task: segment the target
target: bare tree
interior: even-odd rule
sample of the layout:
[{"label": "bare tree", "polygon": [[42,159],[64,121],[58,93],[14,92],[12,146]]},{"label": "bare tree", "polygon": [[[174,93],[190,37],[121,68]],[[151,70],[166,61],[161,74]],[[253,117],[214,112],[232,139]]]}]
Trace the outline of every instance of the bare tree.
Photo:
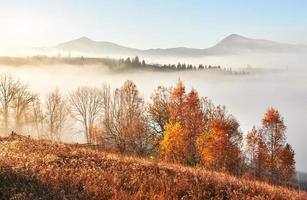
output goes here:
[{"label": "bare tree", "polygon": [[96,122],[100,115],[103,108],[103,100],[101,91],[96,88],[82,87],[75,90],[77,91],[72,92],[69,98],[70,99],[71,109],[72,113],[76,120],[77,120],[83,124],[84,129],[87,142],[90,143],[92,142],[91,137],[92,133],[90,132],[95,129],[94,128]]},{"label": "bare tree", "polygon": [[0,76],[0,101],[2,108],[1,108],[3,119],[3,127],[6,132],[8,131],[9,121],[9,108],[11,105],[16,96],[20,89],[20,83],[19,81],[14,79],[11,75],[7,74],[5,74]]},{"label": "bare tree", "polygon": [[143,155],[149,152],[149,150],[153,148],[156,141],[155,139],[155,135],[149,127],[149,121],[146,115],[146,111],[143,100],[140,96],[135,84],[131,81],[126,81],[120,89],[116,89],[112,97],[111,97],[109,88],[105,88],[104,97],[105,95],[104,107],[105,115],[104,113],[103,123],[105,138],[109,143],[114,145],[121,152],[128,152],[135,153],[139,155]]},{"label": "bare tree", "polygon": [[60,134],[63,129],[65,122],[66,121],[69,114],[69,111],[67,103],[66,103],[65,99],[59,91],[60,90],[56,89],[54,91],[50,93],[47,97],[46,104],[46,114],[45,112],[47,126],[47,130],[49,135],[49,139],[54,140],[60,140]]},{"label": "bare tree", "polygon": [[29,89],[27,85],[20,84],[17,93],[16,93],[12,103],[12,107],[14,115],[15,125],[15,130],[18,133],[22,131],[22,128],[25,122],[25,114],[26,114],[28,109],[30,109],[30,104],[35,101],[35,100],[37,97],[29,91]]},{"label": "bare tree", "polygon": [[103,123],[102,121],[104,132],[105,132],[104,139],[106,143],[107,141],[110,145],[114,145],[115,147],[116,148],[122,152],[125,150],[125,146],[123,137],[122,136],[122,111],[119,96],[119,90],[117,90],[113,93],[111,95],[111,91],[109,86],[108,85],[104,85],[102,90],[103,102],[103,108],[104,112],[103,119]]},{"label": "bare tree", "polygon": [[45,115],[40,101],[39,98],[37,98],[31,103],[30,108],[27,116],[27,119],[28,123],[32,125],[32,132],[36,132],[37,137],[40,138],[44,135],[45,131],[44,129]]},{"label": "bare tree", "polygon": [[148,109],[149,118],[151,119],[151,123],[150,123],[153,129],[158,135],[162,137],[164,132],[164,128],[166,124],[169,120],[169,112],[168,107],[169,99],[171,92],[171,88],[168,88],[160,86],[156,89],[155,89],[153,94],[151,97],[152,103],[149,104]]}]

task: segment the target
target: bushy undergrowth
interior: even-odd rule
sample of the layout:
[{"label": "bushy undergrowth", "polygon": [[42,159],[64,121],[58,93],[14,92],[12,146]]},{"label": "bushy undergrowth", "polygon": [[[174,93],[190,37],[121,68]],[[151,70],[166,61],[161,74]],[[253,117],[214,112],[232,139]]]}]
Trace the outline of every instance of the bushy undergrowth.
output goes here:
[{"label": "bushy undergrowth", "polygon": [[220,173],[212,172],[201,169],[185,167],[163,163],[157,163],[146,160],[98,151],[84,147],[77,147],[76,145],[60,144],[54,144],[47,141],[38,141],[21,137],[0,138],[0,199],[307,199],[307,193],[295,191],[280,187],[273,186],[255,181],[250,181]]}]

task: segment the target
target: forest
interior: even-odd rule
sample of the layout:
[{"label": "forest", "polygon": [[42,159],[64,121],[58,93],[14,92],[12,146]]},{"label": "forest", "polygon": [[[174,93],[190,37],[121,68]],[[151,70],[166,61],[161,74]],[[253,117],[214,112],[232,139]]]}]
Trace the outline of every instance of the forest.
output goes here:
[{"label": "forest", "polygon": [[207,97],[200,97],[195,89],[187,91],[183,82],[179,80],[175,86],[171,87],[159,86],[153,91],[150,101],[145,101],[134,83],[128,79],[120,88],[112,89],[109,84],[104,84],[100,87],[80,87],[66,95],[62,94],[60,89],[56,89],[43,98],[31,91],[30,86],[8,74],[2,74],[0,78],[1,130],[2,135],[25,135],[34,138],[50,140],[54,142],[60,142],[64,131],[71,126],[75,127],[69,131],[80,129],[85,137],[85,145],[92,146],[126,155],[148,158],[160,161],[216,171],[236,176],[246,177],[288,187],[296,187],[294,150],[286,140],[286,126],[283,118],[277,109],[271,107],[266,110],[260,124],[251,128],[249,132],[245,134],[241,131],[239,121],[228,112],[225,106],[216,105]]},{"label": "forest", "polygon": [[188,64],[184,63],[170,64],[164,64],[146,63],[146,61],[141,59],[137,56],[130,58],[131,57],[117,59],[111,58],[101,58],[79,57],[63,57],[59,56],[55,57],[41,56],[34,56],[30,57],[0,57],[0,65],[21,67],[22,66],[32,66],[55,65],[63,64],[68,65],[82,66],[95,65],[105,67],[112,72],[120,72],[140,70],[145,71],[171,72],[184,71],[198,71],[196,70],[206,71],[221,72],[227,74],[231,74],[240,75],[249,74],[249,71],[246,69],[238,70],[234,70],[229,67],[223,67],[219,65],[217,66],[208,64],[208,65],[201,64],[197,65]]}]

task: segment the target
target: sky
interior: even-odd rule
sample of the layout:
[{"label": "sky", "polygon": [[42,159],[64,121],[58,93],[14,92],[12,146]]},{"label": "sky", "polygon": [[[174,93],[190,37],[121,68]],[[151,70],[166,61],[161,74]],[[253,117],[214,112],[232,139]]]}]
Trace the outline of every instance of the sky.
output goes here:
[{"label": "sky", "polygon": [[108,41],[131,47],[144,49],[151,48],[163,48],[183,46],[187,47],[202,48],[210,47],[228,35],[234,33],[253,38],[260,38],[283,42],[301,44],[307,44],[307,0],[259,0],[255,1],[239,0],[162,0],[64,0],[9,0],[0,0],[0,49],[19,47],[31,47],[50,46],[84,36],[99,41]]}]

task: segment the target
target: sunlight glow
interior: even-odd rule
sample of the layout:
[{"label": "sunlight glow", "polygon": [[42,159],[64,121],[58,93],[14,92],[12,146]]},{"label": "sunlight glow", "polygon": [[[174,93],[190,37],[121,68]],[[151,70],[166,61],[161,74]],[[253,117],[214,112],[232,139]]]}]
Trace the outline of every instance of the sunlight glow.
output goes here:
[{"label": "sunlight glow", "polygon": [[39,27],[37,22],[30,18],[15,18],[17,19],[13,19],[12,24],[12,30],[14,33],[15,34],[21,36],[26,35],[30,35],[35,33],[37,28]]}]

